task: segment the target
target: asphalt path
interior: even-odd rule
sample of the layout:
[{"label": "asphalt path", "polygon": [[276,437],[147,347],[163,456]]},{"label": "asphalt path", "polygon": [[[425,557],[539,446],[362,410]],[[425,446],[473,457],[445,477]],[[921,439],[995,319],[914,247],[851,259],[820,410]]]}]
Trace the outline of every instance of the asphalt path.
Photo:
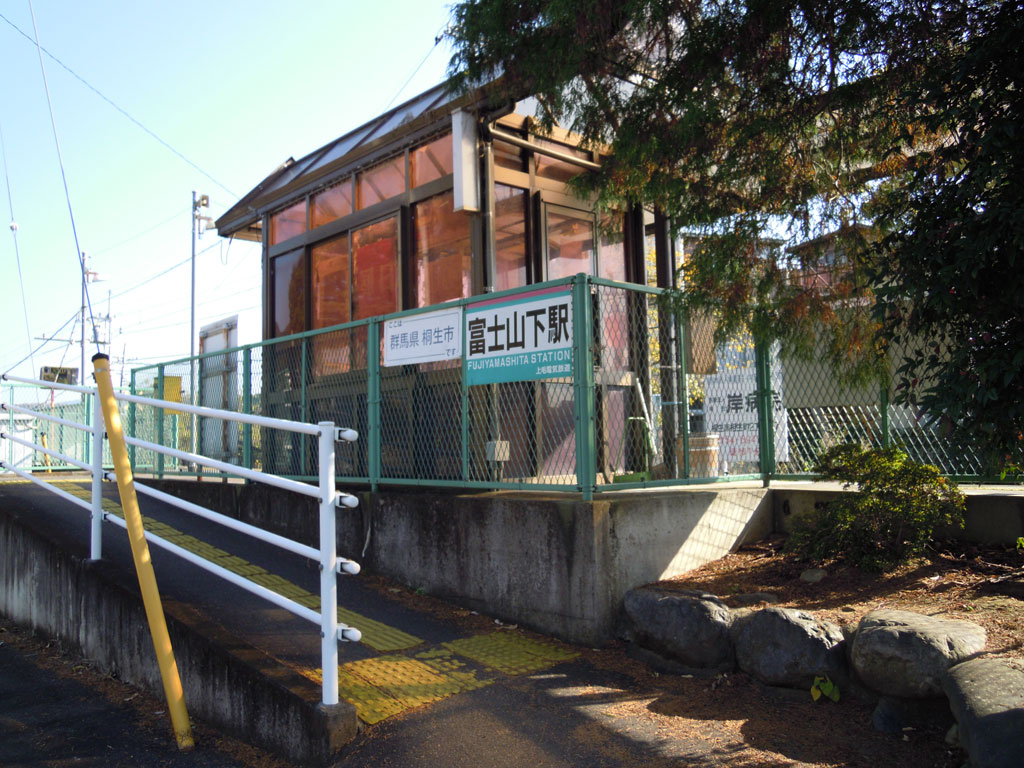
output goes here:
[{"label": "asphalt path", "polygon": [[[665,762],[666,746],[657,734],[625,733],[629,726],[595,729],[595,719],[606,725],[615,718],[606,712],[625,700],[636,700],[635,682],[623,675],[598,669],[580,658],[555,664],[533,675],[495,675],[485,687],[456,694],[362,729],[338,766],[452,766],[567,766],[680,765],[675,758]],[[288,664],[319,668],[320,648],[318,628],[156,547],[150,548],[162,597],[189,604],[234,634]],[[316,593],[320,582],[315,564],[142,495],[139,502],[145,516],[157,519]],[[427,648],[474,635],[473,631],[409,606],[409,600],[390,600],[385,592],[366,586],[358,576],[339,577],[339,604],[421,638]],[[85,555],[88,545],[88,513],[30,484],[0,483],[0,506],[30,518],[64,546]],[[130,572],[132,560],[123,529],[105,524],[102,557]],[[361,643],[340,643],[340,664],[381,655]],[[79,692],[64,699],[87,707],[78,717],[57,713],[56,717],[90,722],[105,717]],[[116,486],[105,486],[106,497],[116,499]],[[45,754],[36,761],[12,764],[47,765]],[[481,617],[489,632],[502,629]],[[692,756],[705,750],[688,747],[682,751]],[[31,674],[23,690],[32,690]],[[680,744],[669,750],[679,757]],[[88,729],[81,743],[89,745]],[[5,716],[19,721],[17,712]],[[65,758],[78,748],[69,746]],[[68,736],[67,745],[79,743]]]}]

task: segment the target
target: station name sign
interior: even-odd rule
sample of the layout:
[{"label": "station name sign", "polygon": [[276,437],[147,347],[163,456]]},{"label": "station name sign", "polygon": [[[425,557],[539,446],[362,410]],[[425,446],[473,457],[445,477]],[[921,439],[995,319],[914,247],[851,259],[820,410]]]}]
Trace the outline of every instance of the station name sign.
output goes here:
[{"label": "station name sign", "polygon": [[467,306],[465,310],[466,384],[474,385],[564,377],[572,376],[572,352],[573,336],[571,291],[558,287],[517,296],[507,300],[485,301]]}]

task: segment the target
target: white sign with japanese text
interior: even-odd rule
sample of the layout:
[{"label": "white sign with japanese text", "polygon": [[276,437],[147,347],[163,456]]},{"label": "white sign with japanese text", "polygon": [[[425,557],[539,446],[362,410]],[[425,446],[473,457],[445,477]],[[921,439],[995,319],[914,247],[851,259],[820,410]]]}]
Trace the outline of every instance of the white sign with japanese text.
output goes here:
[{"label": "white sign with japanese text", "polygon": [[462,336],[461,309],[455,308],[385,320],[383,328],[383,366],[393,366],[458,359],[462,353]]},{"label": "white sign with japanese text", "polygon": [[473,385],[572,376],[572,345],[573,335],[571,291],[558,287],[498,300],[487,301],[467,306],[465,316],[467,383]]},{"label": "white sign with japanese text", "polygon": [[[704,379],[705,399],[705,422],[707,431],[718,435],[720,472],[736,472],[740,466],[753,464],[740,471],[753,471],[759,464],[757,397],[757,382],[752,343],[746,354],[737,354],[736,350],[717,350],[717,373],[706,375]],[[783,405],[783,379],[777,344],[771,350],[772,407],[775,457],[777,461],[788,461],[789,453],[787,412]]]}]

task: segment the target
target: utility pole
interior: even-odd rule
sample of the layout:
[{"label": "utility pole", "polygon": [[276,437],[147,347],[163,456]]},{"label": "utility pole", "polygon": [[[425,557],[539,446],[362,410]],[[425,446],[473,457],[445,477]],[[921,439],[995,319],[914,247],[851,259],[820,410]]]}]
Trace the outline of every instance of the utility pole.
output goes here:
[{"label": "utility pole", "polygon": [[[198,405],[198,390],[196,356],[195,346],[197,337],[196,330],[196,247],[200,224],[208,218],[200,215],[200,209],[209,207],[209,195],[198,195],[194,189],[192,195],[191,252],[191,311],[190,334],[190,367],[191,405]],[[192,451],[195,452],[197,447],[197,436],[196,432],[197,418],[192,415],[191,441]]]},{"label": "utility pole", "polygon": [[[100,280],[98,273],[89,270],[87,262],[87,253],[83,250],[80,254],[82,276],[81,299],[80,341],[81,351],[81,359],[79,373],[79,383],[84,385],[85,381],[86,337],[87,289],[87,284],[96,282]],[[94,331],[94,341],[98,341],[95,337],[95,328]]]}]

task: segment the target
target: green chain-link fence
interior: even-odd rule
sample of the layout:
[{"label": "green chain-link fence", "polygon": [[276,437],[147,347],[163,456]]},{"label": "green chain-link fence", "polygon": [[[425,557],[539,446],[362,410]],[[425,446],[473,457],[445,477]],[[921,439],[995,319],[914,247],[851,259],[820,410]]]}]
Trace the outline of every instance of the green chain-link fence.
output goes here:
[{"label": "green chain-link fence", "polygon": [[[91,434],[80,429],[28,414],[8,410],[2,414],[4,432],[85,463],[91,463],[92,447]],[[93,397],[60,390],[49,390],[30,385],[4,384],[4,401],[41,414],[79,424],[92,425],[93,415]],[[3,459],[10,465],[26,471],[54,471],[75,470],[79,468],[51,455],[24,446],[12,440],[3,441]],[[112,466],[108,446],[104,451],[104,466]]]},{"label": "green chain-link fence", "polygon": [[[338,480],[363,483],[583,491],[583,495],[626,488],[808,475],[818,455],[832,445],[851,440],[874,446],[898,443],[914,458],[936,464],[945,474],[976,477],[983,467],[972,451],[951,444],[921,413],[888,403],[885,388],[844,389],[825,364],[786,358],[777,346],[757,345],[746,335],[716,345],[711,321],[697,317],[679,320],[661,290],[582,276],[357,322],[132,371],[132,393],[307,422],[326,420],[359,430],[359,441],[338,446]],[[126,416],[129,429],[142,438],[246,466],[300,478],[314,477],[315,448],[308,438],[172,412],[131,405]],[[423,328],[428,319],[455,310],[461,346],[445,359],[389,362],[386,347],[437,341]],[[201,467],[135,450],[135,470],[188,476],[205,472]],[[553,320],[562,306],[566,335],[551,346],[560,329]],[[522,343],[532,328],[540,351],[533,353]]]}]

